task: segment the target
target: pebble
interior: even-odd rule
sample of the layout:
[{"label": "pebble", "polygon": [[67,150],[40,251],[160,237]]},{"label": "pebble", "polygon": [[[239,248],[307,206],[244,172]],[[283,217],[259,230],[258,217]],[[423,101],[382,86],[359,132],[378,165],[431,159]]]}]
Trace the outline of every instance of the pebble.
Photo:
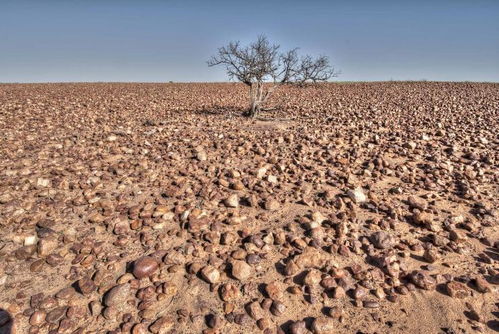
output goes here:
[{"label": "pebble", "polygon": [[266,285],[265,290],[270,299],[277,300],[281,300],[284,296],[283,292],[285,288],[284,287],[281,283],[275,281]]},{"label": "pebble", "polygon": [[39,326],[41,325],[45,322],[46,314],[47,316],[46,312],[42,311],[36,311],[30,316],[29,323],[33,326]]},{"label": "pebble", "polygon": [[394,238],[389,234],[385,232],[381,231],[380,231],[371,235],[371,241],[374,246],[379,249],[385,249],[393,247],[394,243]]},{"label": "pebble", "polygon": [[97,288],[94,282],[88,277],[84,277],[79,280],[78,279],[77,285],[80,292],[85,295],[91,294]]},{"label": "pebble", "polygon": [[286,306],[281,302],[274,300],[270,308],[271,313],[276,316],[280,316],[285,313],[286,309]]},{"label": "pebble", "polygon": [[57,323],[65,314],[67,310],[67,308],[66,306],[62,306],[54,309],[47,313],[46,318],[45,318],[47,322],[52,323]]},{"label": "pebble", "polygon": [[231,272],[232,276],[238,280],[242,281],[246,280],[252,276],[253,274],[253,268],[245,262],[243,261],[238,260],[234,260],[231,264]]},{"label": "pebble", "polygon": [[239,207],[239,196],[236,194],[231,194],[230,196],[226,198],[224,202],[227,207],[231,208],[235,208]]},{"label": "pebble", "polygon": [[166,334],[170,332],[174,327],[175,326],[175,322],[168,316],[163,316],[154,321],[154,322],[149,328],[150,332],[154,334]]},{"label": "pebble", "polygon": [[56,238],[54,237],[49,237],[38,240],[37,249],[38,253],[41,257],[45,257],[52,253],[57,247],[58,246],[58,242]]},{"label": "pebble", "polygon": [[293,334],[304,334],[308,333],[308,330],[307,330],[305,321],[294,321],[290,326],[290,333]]},{"label": "pebble", "polygon": [[363,203],[367,201],[367,197],[364,192],[364,190],[360,187],[356,187],[358,188],[348,190],[347,192],[347,196],[353,201],[358,204],[359,204]]},{"label": "pebble", "polygon": [[107,293],[104,298],[104,305],[111,307],[115,307],[119,308],[123,307],[126,302],[131,296],[131,288],[129,283],[125,283],[117,285],[110,289]]},{"label": "pebble", "polygon": [[263,318],[265,314],[264,313],[263,309],[261,307],[259,302],[255,301],[250,303],[245,307],[249,316],[256,320]]},{"label": "pebble", "polygon": [[154,258],[150,256],[144,256],[135,261],[133,267],[133,275],[138,279],[140,279],[152,276],[158,269],[159,265],[157,260]]},{"label": "pebble", "polygon": [[482,293],[490,292],[491,291],[491,287],[489,283],[482,277],[479,276],[475,278],[474,283],[476,287],[477,290]]},{"label": "pebble", "polygon": [[413,208],[416,208],[422,211],[426,210],[428,206],[427,202],[423,199],[419,197],[415,196],[409,196],[408,201],[409,205]]},{"label": "pebble", "polygon": [[336,326],[334,320],[330,318],[322,317],[320,317],[313,320],[311,328],[313,333],[316,334],[334,334],[335,332]]},{"label": "pebble", "polygon": [[280,207],[280,203],[276,200],[271,198],[267,198],[264,203],[264,207],[266,210],[273,211],[278,210]]},{"label": "pebble", "polygon": [[304,278],[304,284],[311,286],[314,286],[319,285],[322,279],[322,274],[319,270],[313,269],[309,271],[308,272]]},{"label": "pebble", "polygon": [[434,278],[427,273],[423,271],[414,271],[410,276],[411,281],[418,287],[425,290],[435,290],[437,284],[435,278]]},{"label": "pebble", "polygon": [[423,257],[426,261],[430,263],[434,263],[439,259],[439,255],[437,250],[433,248],[430,248],[425,250]]},{"label": "pebble", "polygon": [[201,269],[200,274],[203,279],[209,283],[213,284],[219,282],[220,278],[220,273],[217,269],[212,266],[206,266]]},{"label": "pebble", "polygon": [[455,298],[460,298],[460,299],[468,297],[470,293],[469,289],[462,283],[455,281],[451,281],[446,284],[446,290],[449,296]]}]

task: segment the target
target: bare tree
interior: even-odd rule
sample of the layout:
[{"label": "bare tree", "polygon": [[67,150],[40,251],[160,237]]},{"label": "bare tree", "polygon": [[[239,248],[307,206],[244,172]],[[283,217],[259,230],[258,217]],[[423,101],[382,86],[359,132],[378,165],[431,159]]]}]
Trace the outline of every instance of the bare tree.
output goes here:
[{"label": "bare tree", "polygon": [[271,44],[265,36],[261,35],[256,41],[245,47],[241,46],[239,42],[231,42],[227,45],[218,49],[218,54],[208,61],[208,66],[224,65],[230,80],[237,80],[249,86],[250,106],[245,115],[255,117],[276,87],[283,84],[296,84],[302,86],[309,82],[318,82],[325,81],[340,74],[330,66],[328,57],[320,56],[315,59],[310,56],[299,57],[297,48],[281,53],[279,45]]}]

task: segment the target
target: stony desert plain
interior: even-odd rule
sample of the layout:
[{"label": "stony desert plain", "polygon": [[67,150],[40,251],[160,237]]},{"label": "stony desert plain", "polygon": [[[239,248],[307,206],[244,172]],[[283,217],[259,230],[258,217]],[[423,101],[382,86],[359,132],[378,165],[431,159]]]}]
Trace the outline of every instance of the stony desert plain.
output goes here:
[{"label": "stony desert plain", "polygon": [[238,83],[144,84],[105,83],[85,84],[0,84],[0,333],[9,333],[231,333],[354,334],[411,333],[495,333],[499,331],[499,83],[378,82],[374,83],[334,83],[305,87],[281,87],[269,102],[276,107],[253,119],[240,116],[248,104],[247,88]]}]

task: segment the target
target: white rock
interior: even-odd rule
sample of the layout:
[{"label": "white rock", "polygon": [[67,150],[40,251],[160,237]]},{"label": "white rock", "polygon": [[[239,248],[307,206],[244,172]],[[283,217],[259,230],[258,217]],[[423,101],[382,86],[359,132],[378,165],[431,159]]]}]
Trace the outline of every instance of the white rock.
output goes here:
[{"label": "white rock", "polygon": [[267,168],[266,167],[263,167],[259,168],[256,172],[256,177],[259,178],[263,178],[265,175],[267,171]]},{"label": "white rock", "polygon": [[351,189],[347,191],[347,195],[356,203],[359,204],[367,201],[367,197],[364,193],[363,189],[360,187],[358,187],[352,190]]},{"label": "white rock", "polygon": [[267,179],[268,182],[276,184],[277,182],[277,177],[273,175],[269,175],[268,174]]},{"label": "white rock", "polygon": [[29,235],[31,236],[26,236],[24,240],[24,245],[27,246],[33,245],[36,244],[37,240],[37,236],[35,235]]},{"label": "white rock", "polygon": [[37,186],[40,187],[45,187],[49,186],[50,182],[50,180],[48,179],[42,178],[38,178],[37,181]]},{"label": "white rock", "polygon": [[226,198],[224,202],[227,207],[236,208],[239,206],[239,197],[236,195],[238,194],[233,194]]},{"label": "white rock", "polygon": [[207,159],[207,155],[205,151],[198,151],[196,154],[196,159],[199,161],[206,161]]}]

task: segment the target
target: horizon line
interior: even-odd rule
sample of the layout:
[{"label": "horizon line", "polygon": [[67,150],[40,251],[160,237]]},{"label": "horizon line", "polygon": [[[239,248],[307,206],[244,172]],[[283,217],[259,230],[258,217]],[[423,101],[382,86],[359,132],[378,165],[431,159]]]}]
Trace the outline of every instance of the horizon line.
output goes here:
[{"label": "horizon line", "polygon": [[[0,82],[0,85],[19,84],[19,85],[24,84],[245,84],[241,82],[227,81],[33,81],[29,82],[13,81],[9,81],[5,82]],[[420,79],[416,80],[408,79],[402,79],[398,80],[390,79],[388,80],[355,80],[333,81],[313,83],[314,84],[332,84],[355,83],[390,83],[388,82],[415,83],[421,82],[430,83],[486,83],[497,84],[499,81],[486,81],[464,80],[453,81],[445,80],[434,80]]]}]

